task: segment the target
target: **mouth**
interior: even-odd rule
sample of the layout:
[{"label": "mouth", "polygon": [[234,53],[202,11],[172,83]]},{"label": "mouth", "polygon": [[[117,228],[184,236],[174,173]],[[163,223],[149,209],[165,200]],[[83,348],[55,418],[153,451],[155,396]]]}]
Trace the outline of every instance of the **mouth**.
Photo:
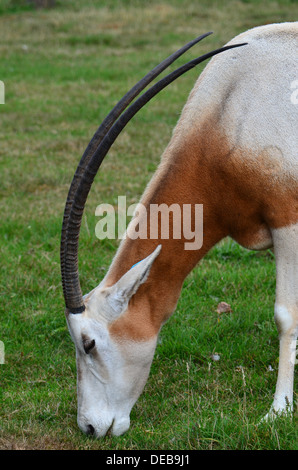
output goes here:
[{"label": "mouth", "polygon": [[112,435],[117,436],[119,436],[125,433],[129,429],[130,425],[130,420],[129,415],[128,417],[120,419],[114,419],[111,427],[111,431]]},{"label": "mouth", "polygon": [[113,418],[110,424],[105,423],[97,424],[84,424],[78,423],[81,430],[87,435],[91,437],[98,438],[102,438],[109,435],[114,436],[119,436],[125,433],[129,429],[130,425],[130,419],[131,418],[127,417],[118,419],[117,418]]}]

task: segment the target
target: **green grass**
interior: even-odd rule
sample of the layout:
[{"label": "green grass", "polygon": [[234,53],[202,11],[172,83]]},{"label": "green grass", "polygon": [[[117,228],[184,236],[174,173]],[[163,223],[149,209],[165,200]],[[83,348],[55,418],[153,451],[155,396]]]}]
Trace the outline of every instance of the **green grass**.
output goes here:
[{"label": "green grass", "polygon": [[[189,53],[178,64],[223,44],[238,33],[259,24],[292,20],[297,12],[297,4],[290,1],[156,1],[87,1],[83,4],[77,0],[58,2],[55,9],[25,11],[21,3],[1,0],[0,5],[0,79],[6,84],[6,104],[0,106],[1,120],[0,146],[1,202],[1,308],[0,339],[5,343],[5,364],[0,366],[0,448],[24,449],[297,449],[297,420],[280,419],[273,424],[258,424],[272,402],[278,366],[278,338],[273,319],[275,280],[274,258],[272,252],[254,253],[243,249],[228,239],[212,250],[187,279],[176,312],[163,328],[147,385],[131,414],[131,428],[125,436],[97,441],[82,434],[76,425],[76,381],[75,352],[65,323],[60,282],[59,253],[60,232],[65,199],[77,163],[95,129],[112,106],[132,84],[157,63],[187,41],[208,30],[216,32]],[[84,292],[91,290],[102,278],[116,250],[117,242],[96,240],[94,231],[97,220],[93,212],[100,202],[116,203],[118,195],[127,195],[130,203],[137,201],[154,170],[201,67],[175,82],[138,115],[126,129],[112,149],[92,189],[83,222],[80,243],[81,284]],[[233,311],[218,316],[216,308],[219,301],[229,302]],[[212,359],[214,352],[220,355],[219,362]]]}]

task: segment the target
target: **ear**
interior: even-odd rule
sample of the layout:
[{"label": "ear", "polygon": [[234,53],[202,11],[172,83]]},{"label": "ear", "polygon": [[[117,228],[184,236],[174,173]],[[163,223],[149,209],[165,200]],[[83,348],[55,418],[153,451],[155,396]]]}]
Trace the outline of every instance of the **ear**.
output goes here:
[{"label": "ear", "polygon": [[112,310],[111,314],[112,320],[113,320],[122,314],[126,309],[131,298],[137,291],[140,285],[146,281],[153,263],[161,251],[161,244],[150,255],[136,264],[125,274],[120,279],[116,284],[108,288],[105,293],[107,301]]}]

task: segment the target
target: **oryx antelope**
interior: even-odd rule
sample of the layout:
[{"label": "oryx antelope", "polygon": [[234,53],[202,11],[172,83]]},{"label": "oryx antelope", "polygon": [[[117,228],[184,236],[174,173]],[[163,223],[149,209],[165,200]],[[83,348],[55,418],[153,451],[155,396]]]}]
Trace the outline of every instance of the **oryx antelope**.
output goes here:
[{"label": "oryx antelope", "polygon": [[[179,56],[202,38],[197,38],[156,67],[123,97],[99,127],[83,155],[70,188],[65,210],[61,244],[61,265],[67,324],[76,348],[78,397],[78,425],[84,432],[104,437],[108,430],[118,436],[129,428],[131,410],[142,391],[148,376],[160,329],[174,311],[185,278],[207,252],[224,237],[229,236],[246,248],[258,250],[274,246],[277,275],[276,298],[274,315],[280,338],[279,370],[274,400],[267,417],[293,410],[293,382],[298,319],[298,172],[297,145],[297,107],[291,98],[291,84],[298,79],[297,62],[298,22],[257,27],[236,37],[224,48],[192,61],[159,81],[124,110],[141,91],[163,70]],[[83,297],[81,292],[78,271],[78,239],[84,206],[93,181],[101,162],[118,135],[134,114],[154,95],[177,77],[201,61],[218,53],[209,63],[194,86],[156,172],[141,198],[141,203],[149,208],[150,204],[203,204],[203,246],[197,250],[185,250],[183,239],[133,239],[128,236],[122,241],[107,273],[99,286]]]}]

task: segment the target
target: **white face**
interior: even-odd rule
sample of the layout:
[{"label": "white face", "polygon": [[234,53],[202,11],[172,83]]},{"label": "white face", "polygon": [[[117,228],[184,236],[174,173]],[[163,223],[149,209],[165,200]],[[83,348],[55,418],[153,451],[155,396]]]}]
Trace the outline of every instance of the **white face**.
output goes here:
[{"label": "white face", "polygon": [[156,336],[152,337],[146,341],[134,341],[128,338],[113,338],[109,332],[109,326],[122,315],[129,313],[128,305],[131,298],[146,280],[153,262],[158,255],[161,247],[157,247],[154,252],[131,269],[115,284],[109,287],[103,287],[104,282],[84,299],[86,310],[80,314],[67,314],[67,321],[70,333],[76,347],[78,399],[78,425],[86,433],[93,434],[97,437],[103,436],[110,430],[115,435],[119,435],[128,430],[130,423],[130,411],[144,388],[149,372],[156,345]]},{"label": "white face", "polygon": [[104,436],[110,429],[113,435],[120,435],[129,429],[130,423],[130,412],[141,393],[147,380],[156,345],[156,339],[142,342],[125,341],[118,344],[110,337],[107,327],[104,323],[88,317],[84,314],[69,314],[67,320],[70,332],[76,347],[77,376],[78,414],[78,425],[83,432],[99,437]]}]

